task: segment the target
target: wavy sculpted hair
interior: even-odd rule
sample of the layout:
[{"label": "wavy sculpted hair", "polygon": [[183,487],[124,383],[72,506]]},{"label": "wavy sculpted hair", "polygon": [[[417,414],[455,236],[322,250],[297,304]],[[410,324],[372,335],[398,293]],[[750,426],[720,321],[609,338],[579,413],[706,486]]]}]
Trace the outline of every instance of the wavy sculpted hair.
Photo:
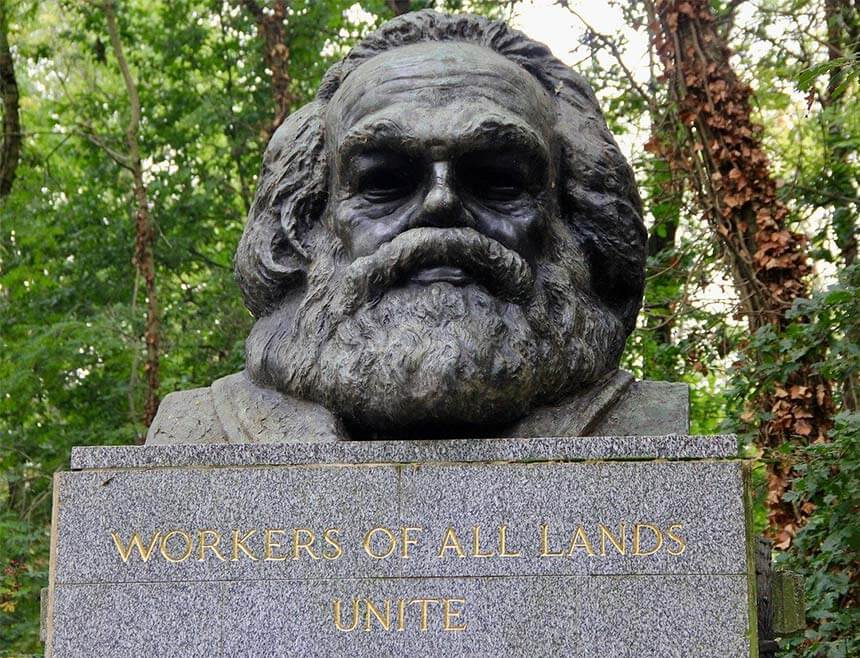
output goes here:
[{"label": "wavy sculpted hair", "polygon": [[309,266],[318,250],[319,241],[336,239],[321,226],[328,195],[328,170],[324,145],[323,118],[326,106],[343,81],[360,65],[376,55],[401,46],[430,41],[462,41],[489,48],[528,71],[556,99],[556,133],[563,147],[558,185],[560,213],[589,260],[593,292],[622,323],[629,335],[635,324],[643,296],[646,234],[633,173],[608,129],[593,92],[584,78],[553,56],[547,47],[502,23],[471,15],[447,15],[425,9],[393,19],[362,40],[341,62],[331,67],[324,77],[315,100],[288,117],[271,138],[265,153],[257,191],[235,259],[235,271],[247,307],[259,319],[304,294]]}]

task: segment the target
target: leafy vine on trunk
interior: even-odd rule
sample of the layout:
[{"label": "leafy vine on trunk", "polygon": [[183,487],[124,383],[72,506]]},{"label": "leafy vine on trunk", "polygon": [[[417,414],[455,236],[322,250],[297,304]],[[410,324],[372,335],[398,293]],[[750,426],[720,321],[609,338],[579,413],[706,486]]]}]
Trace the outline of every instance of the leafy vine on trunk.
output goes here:
[{"label": "leafy vine on trunk", "polygon": [[[763,329],[785,330],[790,321],[787,315],[795,300],[809,296],[806,281],[811,269],[807,260],[805,237],[788,227],[789,209],[780,198],[761,139],[762,127],[752,122],[751,89],[738,78],[729,61],[730,51],[720,36],[713,11],[707,0],[648,0],[650,28],[682,130],[679,152],[666,151],[665,158],[681,158],[677,165],[687,172],[705,216],[719,238],[739,296],[742,313],[752,334]],[[781,549],[787,547],[812,510],[810,502],[798,507],[783,499],[795,475],[790,450],[780,449],[789,444],[803,444],[825,440],[832,423],[833,404],[830,384],[815,371],[818,353],[806,352],[792,365],[787,362],[782,383],[766,384],[752,394],[756,408],[743,417],[749,423],[759,418],[758,439],[768,461],[768,505],[769,531]],[[754,368],[760,357],[752,347],[745,352]],[[650,146],[660,152],[659,141]]]}]

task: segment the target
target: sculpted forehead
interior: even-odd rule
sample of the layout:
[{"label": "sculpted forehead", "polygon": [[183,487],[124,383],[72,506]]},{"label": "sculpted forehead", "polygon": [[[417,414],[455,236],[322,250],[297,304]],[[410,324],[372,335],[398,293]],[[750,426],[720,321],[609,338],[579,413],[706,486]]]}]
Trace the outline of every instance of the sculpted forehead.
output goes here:
[{"label": "sculpted forehead", "polygon": [[383,118],[413,132],[424,133],[421,137],[456,138],[457,128],[475,119],[476,115],[524,119],[549,139],[555,119],[554,104],[549,95],[532,75],[509,60],[487,48],[460,42],[428,42],[396,48],[374,57],[360,66],[346,79],[329,104],[326,116],[326,132],[338,142],[354,125]]}]

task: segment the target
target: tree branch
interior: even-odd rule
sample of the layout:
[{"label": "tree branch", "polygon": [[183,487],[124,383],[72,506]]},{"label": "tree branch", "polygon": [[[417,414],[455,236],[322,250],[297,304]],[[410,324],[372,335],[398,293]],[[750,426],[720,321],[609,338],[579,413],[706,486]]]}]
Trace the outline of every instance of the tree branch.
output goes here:
[{"label": "tree branch", "polygon": [[654,100],[652,96],[645,92],[631,71],[624,62],[617,44],[607,35],[599,32],[574,9],[566,2],[562,2],[563,6],[582,23],[585,28],[606,47],[608,48],[631,85],[636,92],[649,106],[653,108]]},{"label": "tree branch", "polygon": [[125,84],[129,104],[130,116],[126,132],[127,159],[132,176],[135,201],[135,248],[133,260],[137,273],[143,280],[147,306],[146,324],[144,332],[144,341],[146,345],[146,359],[144,367],[147,377],[147,388],[143,422],[149,426],[156,415],[159,403],[158,395],[160,360],[160,325],[155,276],[154,242],[155,234],[144,181],[138,136],[142,111],[137,85],[131,74],[121,43],[113,2],[109,0],[101,6],[105,15],[112,48]]}]

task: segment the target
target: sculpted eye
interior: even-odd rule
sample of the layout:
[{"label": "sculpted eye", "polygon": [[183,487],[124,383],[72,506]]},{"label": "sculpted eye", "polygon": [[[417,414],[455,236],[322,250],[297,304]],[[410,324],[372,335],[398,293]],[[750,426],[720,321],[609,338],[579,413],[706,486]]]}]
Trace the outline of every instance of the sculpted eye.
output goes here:
[{"label": "sculpted eye", "polygon": [[527,183],[518,171],[505,168],[482,166],[470,166],[460,173],[460,182],[468,192],[480,200],[495,201],[506,201],[518,199],[526,192]]},{"label": "sculpted eye", "polygon": [[392,201],[407,197],[414,189],[414,183],[407,173],[390,167],[372,169],[363,173],[359,180],[358,192],[367,199],[376,202]]},{"label": "sculpted eye", "polygon": [[457,164],[457,178],[460,188],[479,202],[485,202],[489,204],[511,202],[523,199],[540,184],[544,166],[540,158],[520,149],[503,147],[503,148],[482,149],[464,154]]}]

